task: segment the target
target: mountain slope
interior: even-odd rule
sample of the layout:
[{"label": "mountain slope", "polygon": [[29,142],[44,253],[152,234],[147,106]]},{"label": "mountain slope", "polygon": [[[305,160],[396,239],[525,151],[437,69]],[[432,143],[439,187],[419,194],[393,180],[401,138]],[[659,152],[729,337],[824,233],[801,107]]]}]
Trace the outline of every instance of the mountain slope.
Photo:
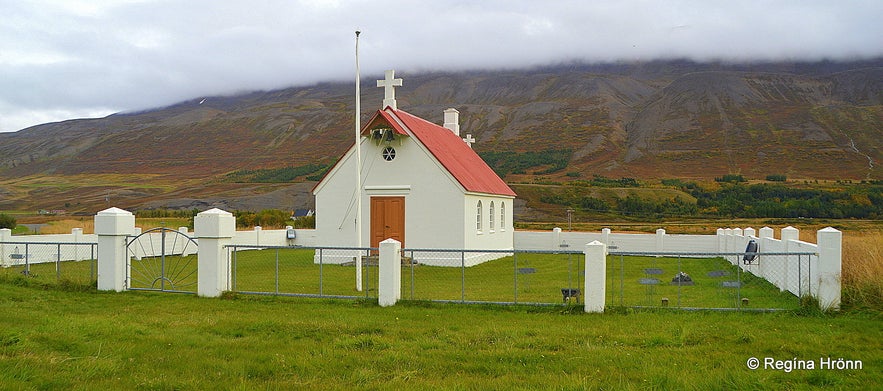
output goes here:
[{"label": "mountain slope", "polygon": [[[846,63],[703,64],[681,61],[630,64],[566,65],[538,69],[404,75],[404,86],[397,90],[399,108],[440,124],[444,108],[456,107],[460,112],[462,134],[474,134],[478,152],[567,150],[571,153],[567,168],[542,175],[547,179],[597,175],[648,178],[685,177],[709,178],[734,173],[759,179],[775,173],[794,178],[845,179],[883,178],[883,71],[883,59]],[[74,120],[37,126],[13,133],[0,133],[0,194],[20,194],[0,202],[0,207],[20,206],[24,190],[4,182],[36,176],[72,177],[123,174],[165,181],[147,193],[128,198],[133,205],[149,201],[158,202],[174,188],[177,196],[189,187],[198,195],[228,172],[243,169],[271,168],[333,162],[352,142],[353,87],[345,83],[323,83],[317,85],[251,93],[237,96],[200,98],[149,111],[113,115],[100,119]],[[363,120],[368,118],[382,100],[382,91],[366,81],[362,87]],[[512,174],[507,180],[532,180],[529,174]],[[95,187],[101,189],[123,187],[107,183]],[[252,189],[245,192],[260,193],[273,189]]]}]

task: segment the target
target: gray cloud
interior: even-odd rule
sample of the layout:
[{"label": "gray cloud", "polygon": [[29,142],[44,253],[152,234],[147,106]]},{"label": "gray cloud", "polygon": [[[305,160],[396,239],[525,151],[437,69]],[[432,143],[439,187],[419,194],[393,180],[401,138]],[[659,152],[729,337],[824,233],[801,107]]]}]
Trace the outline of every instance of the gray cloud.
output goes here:
[{"label": "gray cloud", "polygon": [[49,0],[30,2],[3,2],[0,9],[0,98],[0,131],[13,131],[39,123],[156,107],[200,96],[301,85],[328,80],[351,80],[354,70],[354,29],[361,28],[360,53],[363,74],[379,74],[388,67],[406,71],[513,68],[567,61],[626,61],[684,57],[693,59],[726,61],[842,59],[883,56],[883,31],[878,20],[883,11],[880,1],[621,1],[359,1],[283,0],[254,2],[133,0],[127,1]]}]

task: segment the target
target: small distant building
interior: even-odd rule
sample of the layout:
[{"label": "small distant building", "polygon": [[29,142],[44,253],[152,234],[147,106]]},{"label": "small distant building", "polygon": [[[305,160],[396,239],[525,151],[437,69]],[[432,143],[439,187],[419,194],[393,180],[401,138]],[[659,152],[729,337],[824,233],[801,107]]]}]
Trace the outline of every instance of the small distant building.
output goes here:
[{"label": "small distant building", "polygon": [[67,210],[57,209],[53,210],[49,210],[42,209],[38,210],[38,215],[65,215],[67,214]]},{"label": "small distant building", "polygon": [[[383,105],[361,129],[361,156],[362,246],[377,247],[380,241],[391,238],[402,242],[403,248],[426,249],[513,250],[513,207],[516,194],[478,155],[470,146],[475,141],[470,134],[461,139],[459,125],[459,112],[454,109],[444,110],[444,127],[397,109],[393,86],[401,86],[401,79],[394,79],[394,71],[387,71],[386,79],[378,81],[378,85],[387,88]],[[356,145],[348,150],[313,189],[316,200],[316,232],[319,246],[356,246]],[[471,265],[501,257],[505,253],[465,253],[466,264]],[[454,263],[460,265],[460,255],[454,253],[436,257],[435,264]],[[447,260],[443,256],[457,258]],[[427,263],[425,257],[419,262]]]},{"label": "small distant building", "polygon": [[292,217],[293,220],[296,220],[300,218],[312,216],[314,215],[314,211],[311,209],[296,209],[293,214]]}]

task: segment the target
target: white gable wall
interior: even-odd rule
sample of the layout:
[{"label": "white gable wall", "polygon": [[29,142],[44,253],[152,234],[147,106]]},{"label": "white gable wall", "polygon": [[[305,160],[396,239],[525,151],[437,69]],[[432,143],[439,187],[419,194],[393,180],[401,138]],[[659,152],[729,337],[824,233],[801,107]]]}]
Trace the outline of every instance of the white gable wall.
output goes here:
[{"label": "white gable wall", "polygon": [[332,169],[320,184],[322,186],[315,189],[316,216],[315,220],[317,237],[316,246],[354,247],[358,244],[355,235],[355,218],[356,208],[353,197],[355,193],[355,151],[350,149]]},{"label": "white gable wall", "polygon": [[[362,245],[366,247],[370,244],[370,198],[381,196],[405,196],[405,246],[413,248],[464,248],[463,194],[457,183],[409,137],[401,137],[395,141],[378,145],[372,140],[362,138],[362,185]],[[353,198],[355,182],[355,153],[349,151],[316,191],[316,225],[318,246],[356,246],[354,219],[356,208]],[[396,158],[385,162],[380,153],[385,146],[392,146],[396,151]]]},{"label": "white gable wall", "polygon": [[[405,195],[405,240],[404,247],[415,248],[461,248],[464,244],[463,240],[464,224],[461,218],[462,201],[462,192],[457,184],[435,160],[410,137],[400,137],[395,141],[378,145],[373,140],[363,143],[363,153],[367,153],[365,171],[367,172],[366,189],[363,202],[367,205],[371,196],[394,195]],[[387,145],[396,149],[396,158],[391,161],[384,161],[381,152]],[[409,186],[408,194],[399,194],[394,190],[386,191],[382,188],[395,188]],[[369,224],[370,212],[365,210],[365,223]]]}]

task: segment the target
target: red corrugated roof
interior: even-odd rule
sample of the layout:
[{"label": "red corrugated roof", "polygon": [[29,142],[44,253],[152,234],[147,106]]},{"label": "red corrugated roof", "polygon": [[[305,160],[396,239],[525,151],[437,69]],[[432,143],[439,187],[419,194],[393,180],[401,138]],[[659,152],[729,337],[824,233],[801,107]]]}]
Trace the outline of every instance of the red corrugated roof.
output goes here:
[{"label": "red corrugated roof", "polygon": [[[463,187],[466,191],[515,197],[516,193],[459,137],[450,130],[403,111],[387,108],[383,110],[378,110],[361,130],[361,135],[366,135],[374,128],[382,123],[392,126],[396,134],[416,137]],[[333,170],[333,167],[313,188],[313,193]]]},{"label": "red corrugated roof", "polygon": [[400,110],[385,109],[378,112],[369,124],[374,123],[379,114],[399,133],[406,129],[401,129],[401,123],[418,139],[467,191],[481,193],[510,196],[514,197],[516,194],[461,138],[445,127],[430,122]]},{"label": "red corrugated roof", "polygon": [[[378,110],[372,117],[367,124],[362,127],[361,135],[365,136],[369,136],[370,131],[378,126],[382,127],[386,124],[391,125],[396,134],[409,136],[409,135],[394,117],[390,114],[383,110]],[[390,109],[391,113],[392,109]]]}]

